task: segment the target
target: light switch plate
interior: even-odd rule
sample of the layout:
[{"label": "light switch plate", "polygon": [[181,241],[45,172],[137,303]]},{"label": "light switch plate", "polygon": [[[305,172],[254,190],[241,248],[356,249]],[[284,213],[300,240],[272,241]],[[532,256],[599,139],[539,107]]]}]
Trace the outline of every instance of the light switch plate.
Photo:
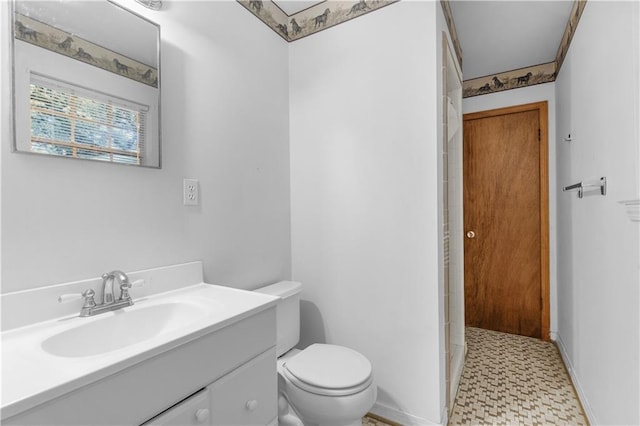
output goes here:
[{"label": "light switch plate", "polygon": [[183,201],[184,205],[199,205],[199,196],[198,179],[183,179]]}]

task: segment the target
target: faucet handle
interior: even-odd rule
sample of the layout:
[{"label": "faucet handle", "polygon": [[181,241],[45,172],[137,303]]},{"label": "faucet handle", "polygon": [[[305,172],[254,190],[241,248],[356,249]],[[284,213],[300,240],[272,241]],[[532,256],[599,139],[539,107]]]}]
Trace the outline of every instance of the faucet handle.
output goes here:
[{"label": "faucet handle", "polygon": [[81,299],[83,294],[79,293],[75,293],[73,294],[64,294],[59,296],[57,300],[58,300],[58,303],[66,303]]},{"label": "faucet handle", "polygon": [[84,298],[85,300],[85,304],[87,303],[87,299],[92,299],[95,294],[94,290],[88,289],[81,293],[63,294],[58,297],[58,303],[66,303],[70,302]]},{"label": "faucet handle", "polygon": [[145,279],[139,279],[132,282],[127,281],[122,283],[120,286],[121,291],[120,300],[132,299],[131,298],[129,294],[129,289],[133,287],[143,287],[145,283]]},{"label": "faucet handle", "polygon": [[83,297],[84,302],[79,316],[89,316],[92,310],[96,305],[94,298],[95,290],[89,289],[81,293],[69,294],[64,294],[58,297],[58,303],[65,303],[77,300]]}]

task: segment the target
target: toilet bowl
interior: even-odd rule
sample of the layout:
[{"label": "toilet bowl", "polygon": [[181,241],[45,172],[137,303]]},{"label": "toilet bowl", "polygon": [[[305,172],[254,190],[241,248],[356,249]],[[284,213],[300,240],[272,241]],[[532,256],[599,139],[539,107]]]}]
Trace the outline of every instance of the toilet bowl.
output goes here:
[{"label": "toilet bowl", "polygon": [[279,416],[279,425],[284,426],[295,425],[316,426],[344,426],[361,425],[361,418],[369,411],[376,401],[377,389],[369,360],[357,351],[342,346],[326,344],[314,344],[302,350],[294,349],[299,340],[300,321],[299,304],[300,282],[285,281],[255,290],[262,293],[273,295],[281,298],[277,306],[277,333]]}]

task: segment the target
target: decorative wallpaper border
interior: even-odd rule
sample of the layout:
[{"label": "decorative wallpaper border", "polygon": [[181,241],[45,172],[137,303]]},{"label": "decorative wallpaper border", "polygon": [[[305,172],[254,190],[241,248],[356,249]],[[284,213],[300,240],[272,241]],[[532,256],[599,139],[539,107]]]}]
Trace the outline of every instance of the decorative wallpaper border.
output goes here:
[{"label": "decorative wallpaper border", "polygon": [[461,45],[458,37],[457,32],[453,18],[453,15],[449,4],[450,0],[441,0],[440,2],[447,25],[449,30],[451,41],[453,45],[460,68],[462,69],[462,61],[463,57]]},{"label": "decorative wallpaper border", "polygon": [[463,81],[463,98],[465,98],[519,88],[555,81],[556,75],[556,66],[555,62],[551,62],[543,64],[527,67]]},{"label": "decorative wallpaper border", "polygon": [[157,69],[122,55],[70,33],[31,18],[16,12],[14,23],[14,37],[20,40],[48,50],[108,71],[113,73],[156,88],[158,87],[158,74]]},{"label": "decorative wallpaper border", "polygon": [[400,0],[372,0],[324,1],[289,16],[271,0],[236,0],[243,6],[277,33],[286,41],[291,42],[371,12],[399,1]]},{"label": "decorative wallpaper border", "polygon": [[555,58],[556,68],[556,74],[559,72],[567,53],[572,39],[583,11],[586,5],[587,0],[575,0],[572,7],[570,17],[568,22]]}]

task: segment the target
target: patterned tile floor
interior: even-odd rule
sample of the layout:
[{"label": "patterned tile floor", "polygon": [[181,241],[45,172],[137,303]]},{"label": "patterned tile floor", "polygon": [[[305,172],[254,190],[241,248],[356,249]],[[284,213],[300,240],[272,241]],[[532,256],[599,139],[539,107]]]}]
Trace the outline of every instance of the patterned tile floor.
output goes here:
[{"label": "patterned tile floor", "polygon": [[[589,425],[587,421],[560,356],[554,344],[531,338],[492,331],[467,327],[466,332],[468,352],[453,411],[448,426],[463,425]],[[395,425],[367,415],[362,422],[362,426],[390,426]]]},{"label": "patterned tile floor", "polygon": [[463,373],[449,425],[505,425],[589,425],[557,349],[554,344],[536,339],[468,327],[466,331],[468,350]]}]

